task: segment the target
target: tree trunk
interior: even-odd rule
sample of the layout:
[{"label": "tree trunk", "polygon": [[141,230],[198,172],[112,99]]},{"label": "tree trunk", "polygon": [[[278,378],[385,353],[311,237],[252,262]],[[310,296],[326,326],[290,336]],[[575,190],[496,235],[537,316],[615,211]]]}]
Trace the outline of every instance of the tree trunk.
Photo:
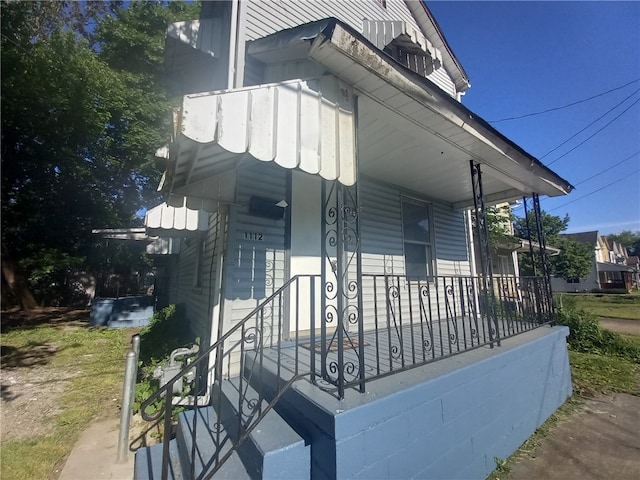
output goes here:
[{"label": "tree trunk", "polygon": [[18,267],[17,263],[4,244],[2,244],[1,261],[2,274],[4,277],[7,284],[15,296],[20,301],[20,305],[23,310],[31,310],[37,308],[38,305],[32,294],[26,284],[26,282]]}]

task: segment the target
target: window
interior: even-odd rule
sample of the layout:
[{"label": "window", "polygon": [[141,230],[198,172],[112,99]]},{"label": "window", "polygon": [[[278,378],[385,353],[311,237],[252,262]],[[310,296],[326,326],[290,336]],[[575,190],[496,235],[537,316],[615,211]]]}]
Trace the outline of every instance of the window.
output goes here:
[{"label": "window", "polygon": [[580,283],[580,278],[568,278],[567,280],[566,278],[566,283],[569,284],[575,284]]},{"label": "window", "polygon": [[422,203],[403,199],[402,204],[404,249],[405,261],[405,274],[409,280],[425,280],[427,277],[435,275],[432,239],[432,224],[430,207]]}]

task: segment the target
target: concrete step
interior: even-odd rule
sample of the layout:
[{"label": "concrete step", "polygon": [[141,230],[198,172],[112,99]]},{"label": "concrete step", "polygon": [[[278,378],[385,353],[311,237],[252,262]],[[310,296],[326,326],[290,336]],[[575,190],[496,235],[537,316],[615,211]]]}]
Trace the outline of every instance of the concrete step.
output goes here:
[{"label": "concrete step", "polygon": [[[252,478],[261,479],[299,479],[310,478],[310,445],[273,409],[268,412],[238,449],[239,454]],[[236,439],[238,435],[238,422],[239,414],[238,409],[241,383],[239,377],[222,383],[223,398],[222,419],[225,426]],[[253,414],[255,419],[260,413],[258,406],[261,399],[259,394],[244,380],[241,386],[244,392],[243,417],[244,422]],[[262,410],[267,409],[268,401],[262,400],[261,405]]]},{"label": "concrete step", "polygon": [[[180,460],[185,478],[191,478],[191,463],[193,439],[195,429],[194,478],[202,478],[214,468],[216,459],[215,455],[217,445],[221,445],[218,458],[222,458],[231,448],[233,440],[219,420],[212,406],[208,406],[180,413],[176,436]],[[213,476],[217,479],[247,479],[252,478],[247,471],[237,451],[232,453],[229,458]],[[222,425],[219,434],[217,428],[218,424]]]},{"label": "concrete step", "polygon": [[[213,396],[220,395],[220,415],[210,406],[184,411],[179,414],[175,438],[170,443],[170,462],[169,479],[174,480],[190,479],[193,455],[193,479],[203,478],[213,469],[216,461],[215,452],[219,450],[218,459],[223,457],[232,447],[239,435],[239,392],[242,387],[244,400],[241,418],[246,422],[260,414],[257,408],[259,404],[264,411],[268,405],[246,381],[236,378],[222,382],[220,389],[214,389]],[[264,417],[245,440],[214,475],[214,479],[310,479],[311,459],[310,445],[288,425],[273,408]],[[162,445],[137,450],[135,462],[135,480],[158,480],[161,475]],[[195,449],[192,455],[192,448],[195,437]]]},{"label": "concrete step", "polygon": [[[134,480],[152,480],[161,478],[163,445],[160,444],[138,449],[135,454],[134,475]],[[170,452],[169,471],[168,480],[184,480],[180,464],[176,439],[170,440]]]}]

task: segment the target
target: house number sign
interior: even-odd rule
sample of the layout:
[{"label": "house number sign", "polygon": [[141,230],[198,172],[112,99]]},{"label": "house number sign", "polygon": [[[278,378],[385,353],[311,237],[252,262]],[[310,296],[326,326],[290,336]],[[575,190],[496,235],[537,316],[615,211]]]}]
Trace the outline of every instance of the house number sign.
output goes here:
[{"label": "house number sign", "polygon": [[255,232],[249,232],[245,231],[244,234],[244,238],[245,240],[258,241],[263,241],[263,233]]}]

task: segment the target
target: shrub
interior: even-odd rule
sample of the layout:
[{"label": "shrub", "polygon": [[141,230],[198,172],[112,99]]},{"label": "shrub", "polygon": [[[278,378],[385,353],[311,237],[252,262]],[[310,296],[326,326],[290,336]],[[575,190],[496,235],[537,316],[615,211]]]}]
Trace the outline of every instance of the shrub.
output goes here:
[{"label": "shrub", "polygon": [[570,330],[568,341],[569,347],[576,352],[599,354],[608,354],[621,356],[640,363],[640,347],[614,332],[602,328],[596,316],[583,310],[577,310],[565,308],[559,310],[557,314],[557,323],[568,326]]},{"label": "shrub", "polygon": [[610,289],[593,289],[589,292],[599,294],[607,294],[622,295],[626,295],[630,293],[630,292],[623,288],[614,288]]}]

